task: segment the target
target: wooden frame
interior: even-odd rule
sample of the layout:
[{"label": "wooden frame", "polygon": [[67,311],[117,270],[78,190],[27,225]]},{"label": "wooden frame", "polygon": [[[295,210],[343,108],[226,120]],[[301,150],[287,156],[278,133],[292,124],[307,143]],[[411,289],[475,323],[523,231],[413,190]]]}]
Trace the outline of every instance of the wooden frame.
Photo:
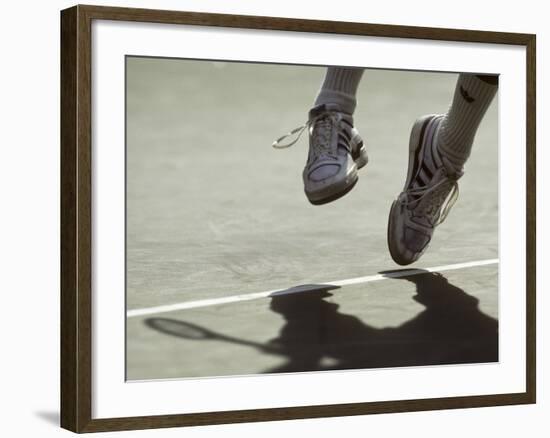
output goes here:
[{"label": "wooden frame", "polygon": [[[77,432],[89,432],[292,419],[337,416],[534,403],[536,398],[536,336],[535,332],[536,286],[535,223],[536,213],[535,98],[536,84],[535,73],[536,35],[417,27],[249,16],[87,6],[76,6],[61,12],[61,427]],[[526,47],[527,157],[527,266],[526,302],[527,308],[526,344],[527,348],[526,392],[506,394],[346,404],[191,414],[102,419],[92,419],[92,370],[91,351],[92,347],[91,270],[91,171],[91,22],[99,19],[195,25],[375,36],[521,45]]]}]

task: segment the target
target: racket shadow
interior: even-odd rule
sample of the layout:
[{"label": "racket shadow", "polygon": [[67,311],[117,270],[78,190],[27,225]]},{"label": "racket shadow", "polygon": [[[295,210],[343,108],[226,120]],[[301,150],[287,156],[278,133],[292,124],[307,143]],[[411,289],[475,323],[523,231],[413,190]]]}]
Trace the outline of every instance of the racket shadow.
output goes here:
[{"label": "racket shadow", "polygon": [[[259,343],[223,334],[189,322],[168,318],[157,317],[145,319],[144,323],[147,327],[167,335],[189,340],[204,341],[212,340],[223,341],[239,345],[243,345],[253,347],[265,353],[278,354],[285,354],[277,345]],[[291,295],[314,296],[318,298],[332,296],[327,291],[340,288],[339,286],[318,284],[305,284],[274,292],[269,297],[274,298],[286,297]]]}]

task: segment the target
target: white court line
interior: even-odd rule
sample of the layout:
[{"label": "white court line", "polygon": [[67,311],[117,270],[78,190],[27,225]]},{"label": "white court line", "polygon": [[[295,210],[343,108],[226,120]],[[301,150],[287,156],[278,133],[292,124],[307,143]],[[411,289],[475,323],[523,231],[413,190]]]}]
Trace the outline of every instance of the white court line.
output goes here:
[{"label": "white court line", "polygon": [[267,298],[271,296],[298,293],[321,289],[321,286],[334,286],[338,287],[371,282],[420,274],[428,272],[436,272],[456,270],[472,267],[498,264],[499,259],[488,259],[476,261],[439,266],[430,268],[420,268],[386,273],[328,282],[299,286],[288,289],[278,289],[261,292],[228,296],[224,297],[185,302],[139,309],[135,309],[127,311],[127,318],[168,312],[189,309],[253,300],[263,298]]}]

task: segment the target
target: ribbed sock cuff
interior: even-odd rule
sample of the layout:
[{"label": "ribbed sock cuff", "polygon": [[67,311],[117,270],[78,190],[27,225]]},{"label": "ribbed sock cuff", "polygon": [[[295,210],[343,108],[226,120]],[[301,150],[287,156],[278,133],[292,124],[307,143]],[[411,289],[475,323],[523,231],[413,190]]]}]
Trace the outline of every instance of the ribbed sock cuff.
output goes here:
[{"label": "ribbed sock cuff", "polygon": [[345,112],[349,114],[353,114],[357,105],[357,101],[355,96],[332,90],[322,89],[319,93],[316,99],[314,104],[315,106],[323,104],[335,104],[339,105],[341,109]]},{"label": "ribbed sock cuff", "polygon": [[315,101],[315,105],[329,103],[338,104],[345,112],[353,114],[357,104],[356,93],[364,70],[360,68],[349,68],[329,67],[327,71],[321,89]]},{"label": "ribbed sock cuff", "polygon": [[495,95],[498,90],[498,86],[490,84],[471,74],[461,74],[458,79],[452,103],[450,108],[441,123],[438,134],[438,150],[457,166],[462,166],[470,155],[472,146],[477,129]]}]

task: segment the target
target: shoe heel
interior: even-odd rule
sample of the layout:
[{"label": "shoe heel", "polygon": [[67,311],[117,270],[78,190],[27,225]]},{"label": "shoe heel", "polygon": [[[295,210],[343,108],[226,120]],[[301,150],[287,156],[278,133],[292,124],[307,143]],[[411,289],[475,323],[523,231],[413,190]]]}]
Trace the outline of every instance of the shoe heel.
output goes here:
[{"label": "shoe heel", "polygon": [[360,147],[359,145],[358,155],[357,159],[354,160],[357,166],[357,169],[360,169],[365,166],[368,162],[368,157],[367,153],[366,148],[362,143]]},{"label": "shoe heel", "polygon": [[353,136],[351,142],[352,156],[357,167],[357,169],[361,169],[363,167],[368,163],[368,159],[367,150],[365,145],[357,130],[354,127],[353,131]]},{"label": "shoe heel", "polygon": [[416,120],[411,131],[409,145],[409,152],[413,152],[417,150],[421,143],[420,141],[424,130],[428,121],[438,115],[432,114],[434,115],[427,115],[423,116]]}]

